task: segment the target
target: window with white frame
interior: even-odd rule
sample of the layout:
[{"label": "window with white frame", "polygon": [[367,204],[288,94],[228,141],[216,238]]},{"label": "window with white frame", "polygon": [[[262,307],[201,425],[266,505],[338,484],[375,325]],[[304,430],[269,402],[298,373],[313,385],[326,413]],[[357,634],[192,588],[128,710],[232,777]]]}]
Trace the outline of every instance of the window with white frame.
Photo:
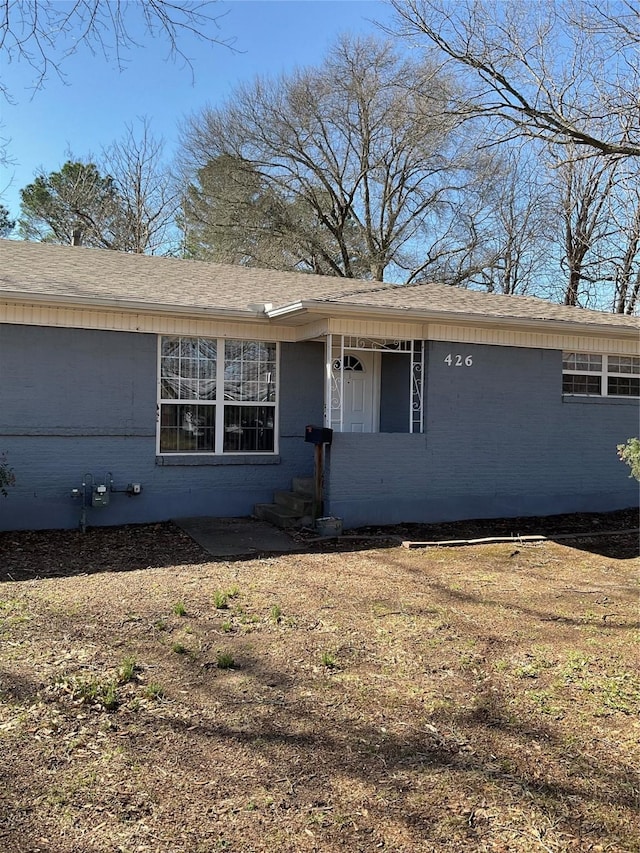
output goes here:
[{"label": "window with white frame", "polygon": [[277,344],[269,342],[183,337],[161,337],[159,376],[159,453],[272,453],[276,451],[277,390]]},{"label": "window with white frame", "polygon": [[563,395],[621,397],[640,397],[640,357],[611,355],[575,352],[563,352]]}]

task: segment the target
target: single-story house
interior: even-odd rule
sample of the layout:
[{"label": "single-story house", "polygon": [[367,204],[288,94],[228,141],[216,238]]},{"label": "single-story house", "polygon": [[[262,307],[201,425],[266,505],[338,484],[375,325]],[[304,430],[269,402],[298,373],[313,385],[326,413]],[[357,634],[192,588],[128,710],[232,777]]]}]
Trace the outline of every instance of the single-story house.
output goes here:
[{"label": "single-story house", "polygon": [[303,492],[314,473],[316,446],[304,438],[307,425],[331,428],[333,438],[324,455],[324,515],[342,519],[345,526],[610,510],[636,505],[638,487],[616,455],[616,446],[639,433],[640,375],[639,318],[559,306],[536,298],[494,295],[435,284],[397,285],[127,254],[85,248],[3,240],[0,244],[0,456],[4,454],[17,480],[0,501],[0,530],[50,528],[149,522],[187,516],[247,516],[259,505],[282,504],[293,518],[307,511],[290,494],[293,483]]}]

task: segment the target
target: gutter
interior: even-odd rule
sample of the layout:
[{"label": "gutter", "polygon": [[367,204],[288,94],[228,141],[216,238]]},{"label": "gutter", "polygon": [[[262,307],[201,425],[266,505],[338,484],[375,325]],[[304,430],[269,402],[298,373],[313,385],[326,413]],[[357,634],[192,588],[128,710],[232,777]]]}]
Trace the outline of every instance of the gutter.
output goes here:
[{"label": "gutter", "polygon": [[341,316],[380,320],[400,319],[413,323],[441,323],[472,327],[497,327],[541,331],[546,333],[625,337],[634,337],[640,341],[640,317],[637,326],[597,323],[582,323],[558,319],[511,317],[503,315],[470,314],[448,311],[421,311],[409,308],[383,308],[372,311],[371,307],[333,302],[301,301],[273,309],[269,303],[252,304],[246,309],[236,309],[125,300],[93,296],[60,295],[4,290],[0,288],[0,301],[9,301],[24,305],[34,304],[57,308],[92,308],[143,313],[147,314],[232,319],[256,322],[292,318],[305,314],[320,315],[326,318],[333,318]]},{"label": "gutter", "polygon": [[299,301],[290,305],[265,312],[269,319],[282,319],[288,316],[302,313],[315,314],[332,317],[343,315],[374,319],[402,319],[411,322],[428,322],[472,326],[506,326],[529,329],[537,329],[560,334],[574,333],[613,336],[632,336],[640,339],[640,317],[636,328],[625,325],[598,323],[587,323],[551,318],[512,317],[504,315],[473,314],[445,311],[419,311],[409,308],[383,308],[372,311],[371,307],[333,302],[319,303],[315,301]]}]

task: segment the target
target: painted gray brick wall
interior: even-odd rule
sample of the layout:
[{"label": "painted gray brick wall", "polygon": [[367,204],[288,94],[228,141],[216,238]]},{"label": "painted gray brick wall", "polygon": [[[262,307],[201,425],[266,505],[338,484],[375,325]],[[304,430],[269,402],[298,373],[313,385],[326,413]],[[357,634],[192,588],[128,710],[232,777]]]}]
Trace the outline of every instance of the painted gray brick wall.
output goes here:
[{"label": "painted gray brick wall", "polygon": [[380,432],[409,433],[409,415],[410,393],[409,373],[410,369],[410,355],[402,353],[381,353],[380,406]]},{"label": "painted gray brick wall", "polygon": [[[616,455],[616,445],[638,432],[638,401],[562,398],[561,352],[555,351],[431,342],[428,347],[426,379],[426,414],[424,435],[335,435],[328,459],[326,512],[344,519],[346,526],[405,521],[436,521],[466,518],[548,514],[586,510],[603,511],[636,505],[638,496],[637,485]],[[473,365],[466,367],[463,360],[470,355]],[[455,367],[456,354],[462,357],[462,365]],[[451,353],[452,367],[444,360]]]},{"label": "painted gray brick wall", "polygon": [[107,435],[143,434],[152,435],[155,431],[156,389],[156,336],[150,335],[11,325],[0,325],[0,435],[82,435],[88,433]]},{"label": "painted gray brick wall", "polygon": [[[280,434],[284,437],[304,438],[304,431],[307,424],[323,425],[324,402],[323,379],[325,370],[324,357],[324,344],[319,342],[307,342],[301,344],[281,343],[281,383]],[[308,458],[313,459],[312,449]]]},{"label": "painted gray brick wall", "polygon": [[[225,461],[155,457],[157,339],[154,335],[0,325],[0,452],[7,451],[18,481],[7,499],[0,498],[0,529],[76,527],[81,509],[69,495],[87,473],[100,480],[110,473],[118,490],[133,481],[144,486],[139,498],[113,493],[109,508],[89,510],[88,523],[103,525],[155,521],[186,515],[248,515],[256,502],[270,502],[274,489],[288,489],[292,477],[312,473],[313,447],[302,440],[306,423],[322,424],[323,347],[320,343],[281,344],[280,451],[278,458],[251,457]],[[561,353],[553,351],[430,343],[427,357],[425,434],[336,435],[328,457],[326,511],[343,518],[346,525],[611,509],[633,505],[637,500],[637,486],[615,454],[615,445],[638,433],[638,401],[561,398]],[[446,365],[446,354],[472,355],[472,367]],[[387,429],[403,423],[405,412],[385,414]],[[395,402],[400,411],[407,403],[405,377],[397,377],[404,385]]]},{"label": "painted gray brick wall", "polygon": [[156,401],[157,339],[155,335],[23,326],[0,325],[0,452],[6,451],[18,481],[7,499],[0,499],[0,529],[38,529],[79,525],[80,503],[71,498],[71,488],[79,488],[86,473],[101,482],[109,472],[118,491],[135,481],[143,485],[142,495],[134,497],[118,492],[111,495],[109,507],[88,510],[87,523],[93,526],[156,521],[187,515],[241,516],[250,514],[255,502],[271,502],[274,489],[288,489],[292,477],[311,474],[314,448],[304,442],[304,425],[322,420],[323,347],[317,343],[281,345],[280,450],[278,457],[246,457],[224,460],[205,460],[156,458]]}]

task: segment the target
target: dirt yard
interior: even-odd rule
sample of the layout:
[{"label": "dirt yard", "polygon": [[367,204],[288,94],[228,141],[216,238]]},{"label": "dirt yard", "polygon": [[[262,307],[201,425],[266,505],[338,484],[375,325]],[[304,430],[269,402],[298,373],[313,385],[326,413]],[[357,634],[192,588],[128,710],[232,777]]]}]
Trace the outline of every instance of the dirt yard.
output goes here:
[{"label": "dirt yard", "polygon": [[[639,799],[638,534],[595,535],[637,521],[635,514],[560,522],[555,531],[589,530],[593,536],[531,544],[521,542],[408,550],[382,538],[309,543],[301,554],[215,562],[172,524],[86,532],[0,534],[0,852],[5,853],[275,853],[507,851],[640,851]],[[417,539],[527,531],[508,523],[503,532],[498,525],[395,530],[392,535]]]}]

